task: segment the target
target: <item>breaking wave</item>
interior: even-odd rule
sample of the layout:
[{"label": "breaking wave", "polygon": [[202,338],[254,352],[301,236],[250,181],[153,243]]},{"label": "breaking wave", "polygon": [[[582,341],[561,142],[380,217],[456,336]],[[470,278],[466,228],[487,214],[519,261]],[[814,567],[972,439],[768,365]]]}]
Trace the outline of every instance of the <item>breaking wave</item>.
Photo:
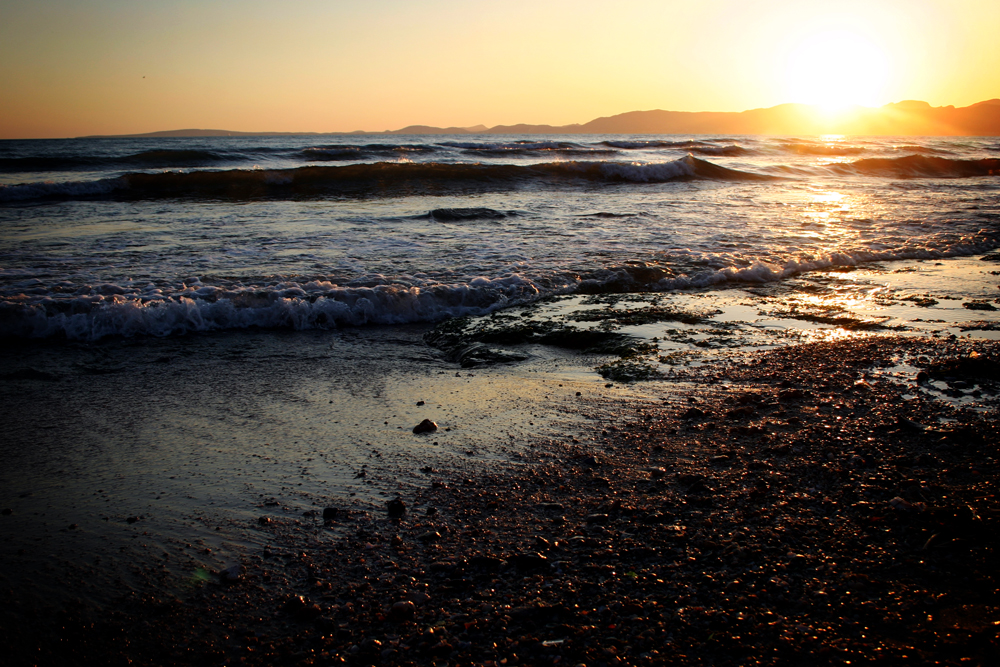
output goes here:
[{"label": "breaking wave", "polygon": [[56,338],[91,341],[108,336],[168,336],[196,332],[250,328],[307,330],[376,324],[385,325],[437,321],[451,317],[476,316],[557,294],[585,293],[658,292],[746,283],[776,282],[810,271],[882,261],[941,258],[979,254],[996,248],[996,236],[982,235],[935,247],[905,247],[892,250],[858,250],[835,252],[822,256],[733,266],[724,256],[678,257],[654,263],[635,261],[580,273],[559,271],[533,277],[521,274],[460,279],[451,284],[433,283],[422,285],[376,276],[364,285],[338,285],[323,279],[288,280],[271,285],[203,284],[196,278],[169,289],[110,284],[83,287],[70,294],[47,288],[37,278],[24,285],[24,292],[0,297],[0,338]]},{"label": "breaking wave", "polygon": [[973,160],[952,159],[923,155],[911,155],[900,158],[864,158],[851,163],[830,165],[829,169],[841,174],[903,178],[961,178],[1000,175],[1000,159],[992,158]]},{"label": "breaking wave", "polygon": [[251,169],[148,173],[129,173],[117,178],[83,182],[41,183],[0,186],[0,202],[33,199],[70,199],[112,195],[123,199],[172,198],[206,198],[247,199],[327,196],[382,196],[411,193],[416,190],[426,193],[513,189],[522,186],[543,183],[555,185],[584,181],[594,183],[653,183],[697,179],[722,180],[768,180],[772,177],[729,169],[688,156],[671,162],[646,164],[597,161],[569,161],[520,166],[503,164],[380,163],[337,166],[311,166],[288,169]]}]

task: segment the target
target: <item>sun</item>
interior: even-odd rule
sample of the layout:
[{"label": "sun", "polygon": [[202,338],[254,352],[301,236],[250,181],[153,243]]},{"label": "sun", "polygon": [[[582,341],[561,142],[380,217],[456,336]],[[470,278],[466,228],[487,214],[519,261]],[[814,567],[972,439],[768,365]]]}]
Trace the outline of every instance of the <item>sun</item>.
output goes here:
[{"label": "sun", "polygon": [[884,103],[884,93],[889,77],[889,60],[885,52],[871,40],[849,30],[832,30],[810,34],[789,49],[785,65],[785,85],[790,101],[816,105],[830,111],[837,111],[853,105],[878,106]]}]

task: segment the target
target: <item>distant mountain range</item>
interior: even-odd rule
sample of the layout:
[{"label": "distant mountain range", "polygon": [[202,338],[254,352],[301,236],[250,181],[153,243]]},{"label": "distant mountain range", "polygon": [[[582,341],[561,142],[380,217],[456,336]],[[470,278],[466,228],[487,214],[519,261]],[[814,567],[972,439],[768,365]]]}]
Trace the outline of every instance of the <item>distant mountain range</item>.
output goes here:
[{"label": "distant mountain range", "polygon": [[331,134],[373,135],[428,134],[466,134],[470,135],[511,134],[710,134],[816,135],[821,134],[947,136],[1000,136],[1000,99],[993,99],[964,107],[934,107],[922,101],[903,101],[878,108],[854,107],[831,115],[811,105],[789,104],[740,112],[682,112],[658,110],[629,112],[593,120],[587,123],[561,126],[521,124],[511,125],[440,128],[422,125],[411,125],[398,130],[381,132],[323,133],[307,132],[238,132],[222,130],[178,130],[129,135],[114,135],[121,137],[205,137],[228,136],[273,136]]}]

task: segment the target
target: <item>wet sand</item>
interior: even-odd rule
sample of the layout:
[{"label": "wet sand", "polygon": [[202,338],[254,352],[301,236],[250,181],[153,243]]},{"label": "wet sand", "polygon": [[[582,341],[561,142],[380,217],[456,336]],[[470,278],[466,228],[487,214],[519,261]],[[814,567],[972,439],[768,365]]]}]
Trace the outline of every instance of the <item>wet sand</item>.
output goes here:
[{"label": "wet sand", "polygon": [[[422,341],[427,327],[328,332],[239,332],[150,341],[7,346],[2,357],[3,466],[2,628],[12,664],[490,664],[818,664],[897,663],[988,664],[997,659],[996,538],[996,366],[1000,358],[991,323],[963,331],[959,315],[993,312],[902,303],[903,308],[937,309],[933,332],[914,325],[907,334],[846,328],[842,306],[827,323],[801,308],[776,318],[772,305],[791,303],[779,287],[737,294],[713,319],[736,322],[760,344],[698,345],[720,331],[680,335],[632,329],[627,332],[657,339],[666,381],[610,383],[592,371],[603,359],[538,345],[518,348],[530,358],[519,364],[464,369]],[[817,343],[787,347],[789,322],[806,322],[818,333],[797,337]],[[440,424],[435,433],[415,436],[410,429],[424,417]],[[389,517],[386,502],[398,495],[408,508],[403,517]],[[556,301],[534,311],[567,309]]]}]

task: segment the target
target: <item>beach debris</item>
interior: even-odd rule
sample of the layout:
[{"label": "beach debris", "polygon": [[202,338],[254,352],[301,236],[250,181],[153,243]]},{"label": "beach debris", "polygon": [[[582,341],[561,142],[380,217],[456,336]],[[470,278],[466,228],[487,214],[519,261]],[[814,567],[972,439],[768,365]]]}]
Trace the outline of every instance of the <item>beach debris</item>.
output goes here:
[{"label": "beach debris", "polygon": [[403,516],[406,512],[406,505],[398,495],[397,497],[387,502],[387,511],[390,518],[398,518]]},{"label": "beach debris", "polygon": [[438,425],[430,419],[424,419],[418,424],[413,428],[413,433],[417,434],[433,432],[438,429]]},{"label": "beach debris", "polygon": [[332,522],[336,520],[339,512],[338,508],[332,507],[327,507],[323,509],[322,517],[324,522],[328,523]]}]

